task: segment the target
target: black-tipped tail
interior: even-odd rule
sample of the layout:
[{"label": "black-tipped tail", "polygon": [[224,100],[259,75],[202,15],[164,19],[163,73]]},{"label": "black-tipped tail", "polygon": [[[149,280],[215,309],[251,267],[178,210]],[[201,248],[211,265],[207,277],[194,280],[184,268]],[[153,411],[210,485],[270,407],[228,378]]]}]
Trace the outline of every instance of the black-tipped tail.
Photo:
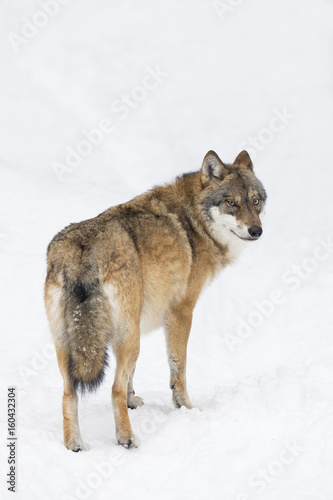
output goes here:
[{"label": "black-tipped tail", "polygon": [[96,390],[103,380],[108,362],[108,340],[110,332],[110,312],[109,303],[98,280],[90,280],[86,277],[82,279],[66,280],[65,293],[65,322],[69,348],[68,375],[73,387],[83,393]]},{"label": "black-tipped tail", "polygon": [[107,349],[104,353],[104,359],[100,368],[98,372],[95,371],[93,375],[90,378],[89,375],[80,375],[81,371],[81,366],[77,366],[77,362],[82,363],[82,356],[74,356],[70,354],[68,365],[68,375],[70,379],[71,384],[75,390],[80,392],[83,396],[87,392],[91,392],[96,391],[101,384],[104,378],[106,369],[109,365],[108,360],[109,359]]}]

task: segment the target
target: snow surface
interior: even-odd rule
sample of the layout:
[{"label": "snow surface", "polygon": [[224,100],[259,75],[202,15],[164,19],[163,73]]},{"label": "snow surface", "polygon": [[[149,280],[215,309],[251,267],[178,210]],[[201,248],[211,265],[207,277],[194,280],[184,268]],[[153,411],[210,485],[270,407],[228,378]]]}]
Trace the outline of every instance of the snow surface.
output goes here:
[{"label": "snow surface", "polygon": [[[0,497],[12,498],[6,490],[7,456],[7,387],[16,385],[18,408],[17,499],[66,499],[257,500],[333,500],[333,365],[332,308],[333,265],[332,190],[332,0],[235,1],[171,0],[163,2],[144,1],[71,0],[62,4],[52,18],[37,14],[48,0],[3,0],[0,5],[1,48],[0,136],[1,202],[0,206],[1,324],[2,345],[0,353],[1,387]],[[204,411],[172,408],[164,338],[161,330],[143,339],[135,379],[136,393],[144,398],[145,406],[129,412],[132,425],[142,444],[137,450],[127,450],[116,445],[110,394],[114,369],[114,357],[101,389],[80,402],[81,433],[92,449],[75,455],[63,447],[61,407],[62,384],[42,303],[46,246],[55,233],[69,223],[89,218],[183,172],[200,168],[202,158],[209,149],[215,149],[225,161],[232,161],[243,147],[253,152],[256,174],[263,181],[269,196],[262,240],[249,246],[234,267],[228,269],[204,292],[196,308],[188,352],[188,389],[193,402]],[[108,119],[114,126],[79,164],[59,176],[54,162],[64,163],[68,146],[75,149],[86,133]],[[15,50],[7,33],[21,34],[27,19],[45,25]],[[124,93],[136,96],[132,104],[119,109]],[[157,69],[164,74],[154,81],[146,75]],[[258,141],[254,149],[249,143],[250,135]],[[141,89],[148,81],[151,90]]]}]

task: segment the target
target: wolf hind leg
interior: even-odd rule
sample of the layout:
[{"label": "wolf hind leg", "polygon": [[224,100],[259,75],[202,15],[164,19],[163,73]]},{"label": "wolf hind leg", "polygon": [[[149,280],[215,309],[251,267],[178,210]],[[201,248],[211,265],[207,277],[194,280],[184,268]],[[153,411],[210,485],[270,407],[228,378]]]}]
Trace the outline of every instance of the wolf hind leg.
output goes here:
[{"label": "wolf hind leg", "polygon": [[129,379],[127,389],[127,404],[128,408],[133,409],[143,405],[144,403],[142,398],[138,396],[135,396],[135,392],[133,386],[133,381],[135,370],[135,365],[129,377]]},{"label": "wolf hind leg", "polygon": [[63,421],[63,433],[65,446],[70,450],[76,452],[89,449],[89,447],[82,439],[79,426],[78,415],[78,396],[76,391],[71,384],[68,369],[69,351],[62,347],[56,345],[56,350],[59,367],[64,381],[64,389],[62,401]]},{"label": "wolf hind leg", "polygon": [[138,326],[129,336],[128,340],[124,342],[113,343],[113,348],[116,358],[116,370],[114,382],[112,388],[112,398],[116,431],[116,436],[119,444],[127,448],[138,447],[140,442],[134,434],[132,430],[128,414],[127,401],[127,394],[130,377],[134,369],[139,354],[140,332]]}]

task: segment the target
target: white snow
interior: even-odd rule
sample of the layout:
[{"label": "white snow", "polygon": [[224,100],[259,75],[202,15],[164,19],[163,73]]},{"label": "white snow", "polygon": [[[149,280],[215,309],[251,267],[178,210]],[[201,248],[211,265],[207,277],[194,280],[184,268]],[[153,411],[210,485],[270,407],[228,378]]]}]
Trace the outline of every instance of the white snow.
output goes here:
[{"label": "white snow", "polygon": [[[332,288],[333,284],[332,169],[332,0],[233,1],[111,1],[3,0],[0,6],[0,110],[0,215],[1,381],[0,498],[11,498],[7,488],[7,387],[16,386],[18,410],[17,475],[17,498],[24,500],[66,499],[253,500],[333,500],[333,371]],[[129,412],[133,428],[142,445],[133,451],[116,445],[111,399],[114,359],[112,355],[106,379],[99,391],[80,400],[81,433],[91,450],[75,454],[63,447],[61,407],[62,383],[43,306],[46,246],[55,233],[71,222],[89,218],[183,172],[198,169],[206,152],[212,148],[228,163],[245,147],[251,153],[256,172],[269,194],[262,240],[250,244],[238,260],[205,290],[195,311],[188,351],[188,390],[194,404],[203,410],[173,409],[164,339],[162,330],[143,338],[134,383],[136,393],[144,399],[145,405]]]}]

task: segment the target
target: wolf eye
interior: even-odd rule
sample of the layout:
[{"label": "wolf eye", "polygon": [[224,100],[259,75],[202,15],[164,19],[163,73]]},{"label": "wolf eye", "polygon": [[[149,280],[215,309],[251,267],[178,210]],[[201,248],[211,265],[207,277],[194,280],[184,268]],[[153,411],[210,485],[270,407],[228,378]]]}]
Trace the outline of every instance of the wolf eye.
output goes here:
[{"label": "wolf eye", "polygon": [[260,201],[259,199],[255,198],[253,200],[254,205],[258,205]]},{"label": "wolf eye", "polygon": [[236,203],[232,200],[227,200],[228,205],[232,207],[235,207],[236,205]]}]

